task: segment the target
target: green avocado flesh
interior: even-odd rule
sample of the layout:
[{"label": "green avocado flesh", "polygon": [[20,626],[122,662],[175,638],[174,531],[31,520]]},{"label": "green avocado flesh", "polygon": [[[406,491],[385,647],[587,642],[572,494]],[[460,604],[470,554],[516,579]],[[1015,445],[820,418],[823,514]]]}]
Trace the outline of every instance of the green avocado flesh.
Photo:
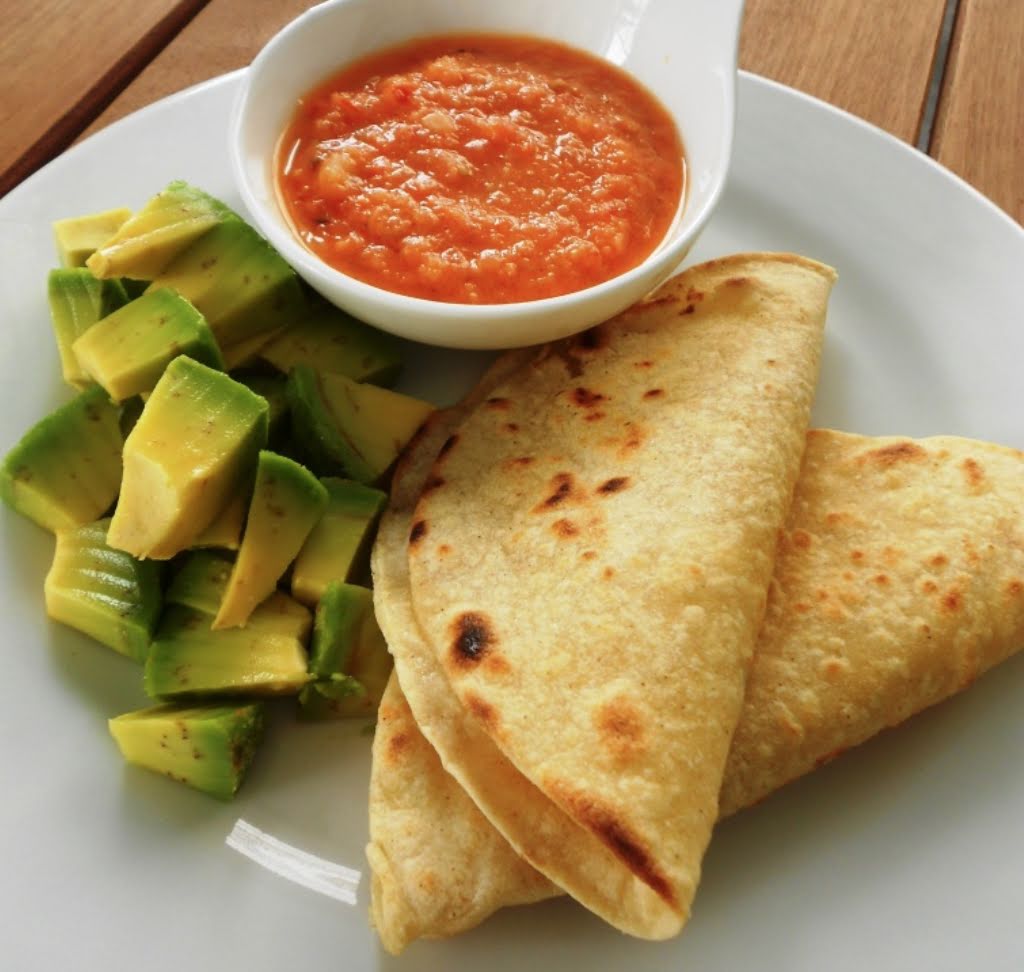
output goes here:
[{"label": "green avocado flesh", "polygon": [[363,483],[372,483],[380,479],[434,408],[430,404],[377,386],[355,382],[345,376],[318,372],[305,365],[296,365],[289,374],[288,395],[293,435],[314,468],[321,475],[343,475]]},{"label": "green avocado flesh", "polygon": [[327,490],[311,472],[292,460],[269,451],[262,451],[259,457],[256,480],[242,541],[223,599],[213,625],[215,629],[243,626],[254,609],[274,591],[278,581],[297,554],[327,505]]},{"label": "green avocado flesh", "polygon": [[332,305],[318,304],[306,318],[289,327],[261,350],[260,357],[286,374],[296,365],[304,364],[324,372],[344,375],[356,381],[390,386],[398,377],[402,366],[399,341],[359,321]]},{"label": "green avocado flesh", "polygon": [[269,407],[268,419],[269,425],[268,437],[271,442],[281,437],[287,426],[288,406],[285,375],[268,375],[252,374],[233,376],[241,383],[266,399]]},{"label": "green avocado flesh", "polygon": [[126,277],[138,280],[153,280],[180,253],[224,219],[237,218],[229,208],[206,193],[182,181],[176,181],[148,201],[146,205],[125,222],[109,240],[88,258],[86,265],[99,278]]},{"label": "green avocado flesh", "polygon": [[172,290],[162,289],[149,292],[102,319],[74,342],[73,351],[83,370],[103,387],[114,401],[120,401],[153,389],[169,362],[182,353],[214,369],[223,370],[224,363],[215,339],[201,314],[186,300]]},{"label": "green avocado flesh", "polygon": [[47,614],[53,619],[81,631],[122,654],[144,663],[161,606],[159,565],[151,562],[141,562],[122,552],[111,549],[105,542],[109,521],[103,520],[75,529],[57,532],[54,559],[44,585]]},{"label": "green avocado flesh", "polygon": [[264,706],[257,702],[240,705],[225,704],[204,706],[160,705],[125,714],[108,721],[109,730],[127,762],[159,773],[224,800],[229,800],[235,795],[251,763],[264,731]]},{"label": "green avocado flesh", "polygon": [[121,492],[111,525],[108,544],[140,558],[168,559],[191,545],[227,506],[233,494],[249,488],[259,450],[266,444],[268,407],[266,401],[226,375],[180,355],[168,365],[123,446],[124,471]]},{"label": "green avocado flesh", "polygon": [[119,409],[111,403],[102,389],[94,386],[37,423],[7,455],[0,471],[0,497],[15,510],[50,531],[77,527],[95,521],[107,512],[117,497],[122,475],[122,436],[119,423]]},{"label": "green avocado flesh", "polygon": [[369,589],[336,581],[329,585],[317,607],[309,669],[315,679],[300,692],[300,713],[307,719],[345,718],[371,715],[376,711],[392,668],[392,660],[374,615],[372,593]]},{"label": "green avocado flesh", "polygon": [[131,216],[131,209],[119,208],[84,216],[62,219],[53,223],[54,236],[61,267],[72,268],[84,267],[87,259],[99,248],[108,242]]},{"label": "green avocado flesh", "polygon": [[145,670],[145,688],[150,697],[164,699],[227,695],[269,695],[296,694],[309,680],[306,653],[300,638],[279,629],[291,615],[274,613],[267,624],[257,611],[246,627],[215,631],[211,629],[212,618],[208,613],[172,603],[165,611],[155,638],[151,644]]},{"label": "green avocado flesh", "polygon": [[306,312],[306,299],[294,271],[256,231],[237,216],[231,215],[217,224],[153,278],[150,288],[170,287],[189,300],[205,317],[226,357],[232,347],[292,323]]},{"label": "green avocado flesh", "polygon": [[248,509],[248,498],[245,492],[239,491],[232,496],[227,505],[195,540],[189,549],[208,549],[208,548],[237,551],[241,544],[242,534]]},{"label": "green avocado flesh", "polygon": [[375,525],[386,503],[386,493],[356,482],[334,478],[323,478],[322,482],[328,493],[328,502],[325,512],[311,532],[294,563],[291,578],[291,594],[298,600],[315,607],[329,584],[335,580],[351,581],[365,571],[368,553]]},{"label": "green avocado flesh", "polygon": [[86,268],[51,270],[48,279],[48,299],[51,319],[60,357],[63,379],[74,387],[85,388],[93,382],[81,366],[72,348],[75,341],[100,320],[128,302],[128,296],[119,280],[97,280]]}]

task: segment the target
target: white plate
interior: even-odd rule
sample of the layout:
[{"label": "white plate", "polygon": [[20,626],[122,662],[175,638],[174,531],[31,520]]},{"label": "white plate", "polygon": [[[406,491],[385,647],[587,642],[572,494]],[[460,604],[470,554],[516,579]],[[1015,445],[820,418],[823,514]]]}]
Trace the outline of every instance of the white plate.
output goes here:
[{"label": "white plate", "polygon": [[[381,954],[367,925],[367,880],[355,909],[287,883],[223,845],[238,816],[306,850],[363,869],[370,740],[356,725],[276,726],[236,803],[227,806],[143,771],[123,767],[105,726],[105,718],[145,703],[136,665],[43,618],[42,583],[52,549],[49,536],[6,510],[0,518],[0,589],[3,593],[3,708],[0,717],[0,966],[14,970],[207,969],[486,969],[779,970],[1006,970],[1023,968],[1024,757],[1024,657],[1009,661],[963,695],[872,742],[718,828],[691,925],[676,942],[655,945],[624,939],[566,900],[504,912],[456,942],[417,944],[397,963]],[[727,195],[700,244],[697,259],[741,249],[793,249],[832,263],[841,271],[830,316],[816,422],[865,433],[958,433],[1024,447],[1021,386],[1024,232],[991,204],[926,158],[861,122],[789,90],[750,76],[742,77],[734,170]],[[0,450],[64,398],[45,304],[45,273],[54,261],[49,221],[119,205],[137,206],[172,178],[186,178],[235,204],[224,143],[225,125],[238,77],[228,76],[168,99],[106,130],[48,166],[0,202],[0,387],[4,387]],[[482,358],[415,349],[406,388],[445,402],[458,396]]]}]

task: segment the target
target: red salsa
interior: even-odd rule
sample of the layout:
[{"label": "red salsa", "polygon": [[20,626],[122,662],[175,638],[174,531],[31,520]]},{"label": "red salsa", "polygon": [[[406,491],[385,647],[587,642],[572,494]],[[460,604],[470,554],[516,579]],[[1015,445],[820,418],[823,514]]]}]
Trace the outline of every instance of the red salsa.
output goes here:
[{"label": "red salsa", "polygon": [[684,190],[685,168],[681,140],[672,119],[656,99],[625,72],[589,54],[554,42],[526,37],[460,35],[421,39],[355,62],[304,96],[282,140],[278,162],[279,191],[298,235],[325,262],[351,276],[384,289],[421,298],[471,304],[521,302],[574,292],[611,278],[639,264],[657,247],[675,218]]}]

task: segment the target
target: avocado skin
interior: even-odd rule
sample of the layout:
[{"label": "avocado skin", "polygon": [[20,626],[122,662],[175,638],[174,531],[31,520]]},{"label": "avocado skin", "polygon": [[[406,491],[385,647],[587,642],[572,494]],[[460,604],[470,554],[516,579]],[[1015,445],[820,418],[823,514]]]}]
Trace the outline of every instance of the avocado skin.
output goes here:
[{"label": "avocado skin", "polygon": [[109,522],[108,518],[68,531],[58,531],[53,563],[44,584],[47,613],[51,618],[76,629],[119,652],[144,663],[161,608],[160,565],[152,561],[142,562],[125,553],[111,549],[105,542]]},{"label": "avocado skin", "polygon": [[81,390],[93,382],[75,357],[72,346],[77,339],[99,321],[129,302],[129,298],[120,280],[98,280],[86,268],[52,269],[48,276],[47,290],[50,315],[60,358],[63,378],[69,384]]},{"label": "avocado skin", "polygon": [[392,668],[392,660],[374,614],[371,590],[342,582],[333,582],[326,590],[317,607],[310,659],[310,671],[314,678],[299,694],[300,714],[305,720],[314,721],[328,719],[372,716],[376,711]]},{"label": "avocado skin", "polygon": [[204,706],[165,704],[131,712],[109,720],[108,726],[125,759],[130,763],[169,777],[222,800],[231,800],[244,780],[265,730],[265,712],[263,702],[240,704],[225,701]]},{"label": "avocado skin", "polygon": [[121,480],[123,439],[119,423],[120,410],[110,402],[102,388],[94,385],[37,423],[8,453],[0,470],[0,497],[12,508],[46,529],[53,531],[81,526],[96,520],[108,511],[116,499]]},{"label": "avocado skin", "polygon": [[285,374],[297,365],[302,364],[324,371],[344,375],[357,381],[390,386],[398,379],[403,365],[400,342],[395,338],[368,325],[326,302],[317,301],[308,316],[287,328],[261,350],[260,357]]}]

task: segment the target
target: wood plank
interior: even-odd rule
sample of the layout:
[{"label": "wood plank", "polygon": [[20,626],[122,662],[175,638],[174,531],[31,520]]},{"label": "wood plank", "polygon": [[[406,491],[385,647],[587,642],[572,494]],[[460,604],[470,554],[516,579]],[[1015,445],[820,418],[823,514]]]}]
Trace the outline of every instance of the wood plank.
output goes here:
[{"label": "wood plank", "polygon": [[130,5],[114,0],[53,0],[31,4],[18,0],[0,0],[0,76],[5,84],[0,115],[0,196],[31,172],[63,149],[127,81],[170,39],[206,0],[134,0]]},{"label": "wood plank", "polygon": [[915,142],[926,99],[933,60],[938,41],[945,3],[941,0],[748,0],[741,42],[741,65],[745,68],[821,98],[875,124],[906,141]]},{"label": "wood plank", "polygon": [[82,135],[87,135],[163,97],[197,83],[247,65],[266,42],[286,24],[319,0],[211,0],[208,4],[93,123]]},{"label": "wood plank", "polygon": [[1024,4],[1019,0],[961,0],[930,153],[998,204],[1018,222],[1024,223]]},{"label": "wood plank", "polygon": [[[741,49],[741,66],[826,99],[877,124],[908,141],[914,141],[926,96],[931,65],[941,23],[945,0],[857,0],[748,0]],[[274,32],[311,4],[311,0],[213,0],[90,128],[91,132],[157,99],[192,84],[245,65]]]}]

